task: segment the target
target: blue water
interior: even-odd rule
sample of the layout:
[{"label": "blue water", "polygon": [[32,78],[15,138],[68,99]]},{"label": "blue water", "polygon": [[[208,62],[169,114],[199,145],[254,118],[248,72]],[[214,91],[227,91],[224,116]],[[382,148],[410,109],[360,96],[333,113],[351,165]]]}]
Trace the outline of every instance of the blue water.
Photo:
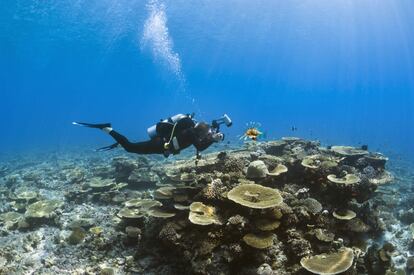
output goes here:
[{"label": "blue water", "polygon": [[[112,140],[100,132],[73,127],[70,121],[112,122],[114,128],[136,140],[146,139],[146,128],[163,117],[184,112],[196,112],[198,119],[211,120],[227,112],[234,121],[234,127],[225,130],[229,139],[236,141],[249,121],[260,122],[269,139],[292,135],[321,140],[325,144],[368,144],[371,149],[414,160],[414,2],[409,0],[382,1],[366,0],[334,1],[330,0],[208,1],[58,0],[53,1],[3,0],[0,4],[0,114],[1,120],[0,152],[74,148],[93,148],[109,144]],[[299,128],[294,132],[290,131],[292,126]]]}]

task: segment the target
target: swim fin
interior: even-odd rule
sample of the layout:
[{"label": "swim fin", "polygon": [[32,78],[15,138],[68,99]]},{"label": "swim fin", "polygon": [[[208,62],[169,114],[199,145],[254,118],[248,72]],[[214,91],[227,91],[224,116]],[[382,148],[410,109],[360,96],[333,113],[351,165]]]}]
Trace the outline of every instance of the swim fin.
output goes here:
[{"label": "swim fin", "polygon": [[96,149],[95,151],[98,152],[108,151],[116,148],[117,146],[118,148],[119,143],[114,143],[114,144],[107,146]]},{"label": "swim fin", "polygon": [[99,124],[95,124],[80,122],[72,122],[73,125],[81,126],[86,127],[98,129],[110,128],[111,126],[111,124],[109,123]]}]

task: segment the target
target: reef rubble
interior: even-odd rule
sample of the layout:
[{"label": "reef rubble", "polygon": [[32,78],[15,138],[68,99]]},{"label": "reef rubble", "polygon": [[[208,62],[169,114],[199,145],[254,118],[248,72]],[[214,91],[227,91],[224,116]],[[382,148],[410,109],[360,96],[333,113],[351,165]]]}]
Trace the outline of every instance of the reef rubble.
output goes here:
[{"label": "reef rubble", "polygon": [[414,211],[409,196],[398,198],[398,189],[407,188],[408,184],[388,170],[387,158],[381,154],[346,146],[323,147],[319,142],[290,137],[266,142],[248,142],[238,148],[219,148],[196,161],[192,156],[182,156],[179,160],[111,153],[105,155],[69,154],[1,161],[0,194],[0,274],[267,274],[412,274],[414,267]]}]

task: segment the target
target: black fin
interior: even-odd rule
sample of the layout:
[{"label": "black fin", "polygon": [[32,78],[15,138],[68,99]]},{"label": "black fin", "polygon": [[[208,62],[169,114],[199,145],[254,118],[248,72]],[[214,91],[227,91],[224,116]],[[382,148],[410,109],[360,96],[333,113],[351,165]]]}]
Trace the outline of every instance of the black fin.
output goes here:
[{"label": "black fin", "polygon": [[107,151],[114,149],[117,147],[118,147],[119,143],[114,143],[114,144],[107,146],[96,149],[95,150],[96,152],[100,152]]},{"label": "black fin", "polygon": [[111,127],[111,124],[109,123],[99,124],[95,124],[80,122],[72,122],[73,125],[83,126],[86,127],[99,129],[108,128],[106,127]]}]

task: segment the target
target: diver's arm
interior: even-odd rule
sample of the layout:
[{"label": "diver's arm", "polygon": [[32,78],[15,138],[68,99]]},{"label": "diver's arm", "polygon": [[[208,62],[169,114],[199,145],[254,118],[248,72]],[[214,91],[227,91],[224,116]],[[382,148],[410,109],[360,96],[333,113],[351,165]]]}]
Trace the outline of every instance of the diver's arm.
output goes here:
[{"label": "diver's arm", "polygon": [[194,146],[197,150],[199,152],[203,151],[213,144],[214,142],[216,142],[211,139],[204,139],[206,140],[196,142],[193,144]]},{"label": "diver's arm", "polygon": [[222,141],[224,139],[224,135],[221,133],[216,133],[208,135],[208,137],[201,139],[196,138],[196,136],[194,132],[194,128],[190,130],[190,132],[193,140],[192,144],[196,149],[196,166],[201,158],[201,156],[200,152],[206,149],[213,144],[213,143]]},{"label": "diver's arm", "polygon": [[215,133],[210,135],[204,139],[200,140],[196,139],[195,140],[193,144],[196,148],[198,152],[200,152],[206,149],[214,143],[217,143],[223,140],[224,139],[224,135],[221,133]]}]

